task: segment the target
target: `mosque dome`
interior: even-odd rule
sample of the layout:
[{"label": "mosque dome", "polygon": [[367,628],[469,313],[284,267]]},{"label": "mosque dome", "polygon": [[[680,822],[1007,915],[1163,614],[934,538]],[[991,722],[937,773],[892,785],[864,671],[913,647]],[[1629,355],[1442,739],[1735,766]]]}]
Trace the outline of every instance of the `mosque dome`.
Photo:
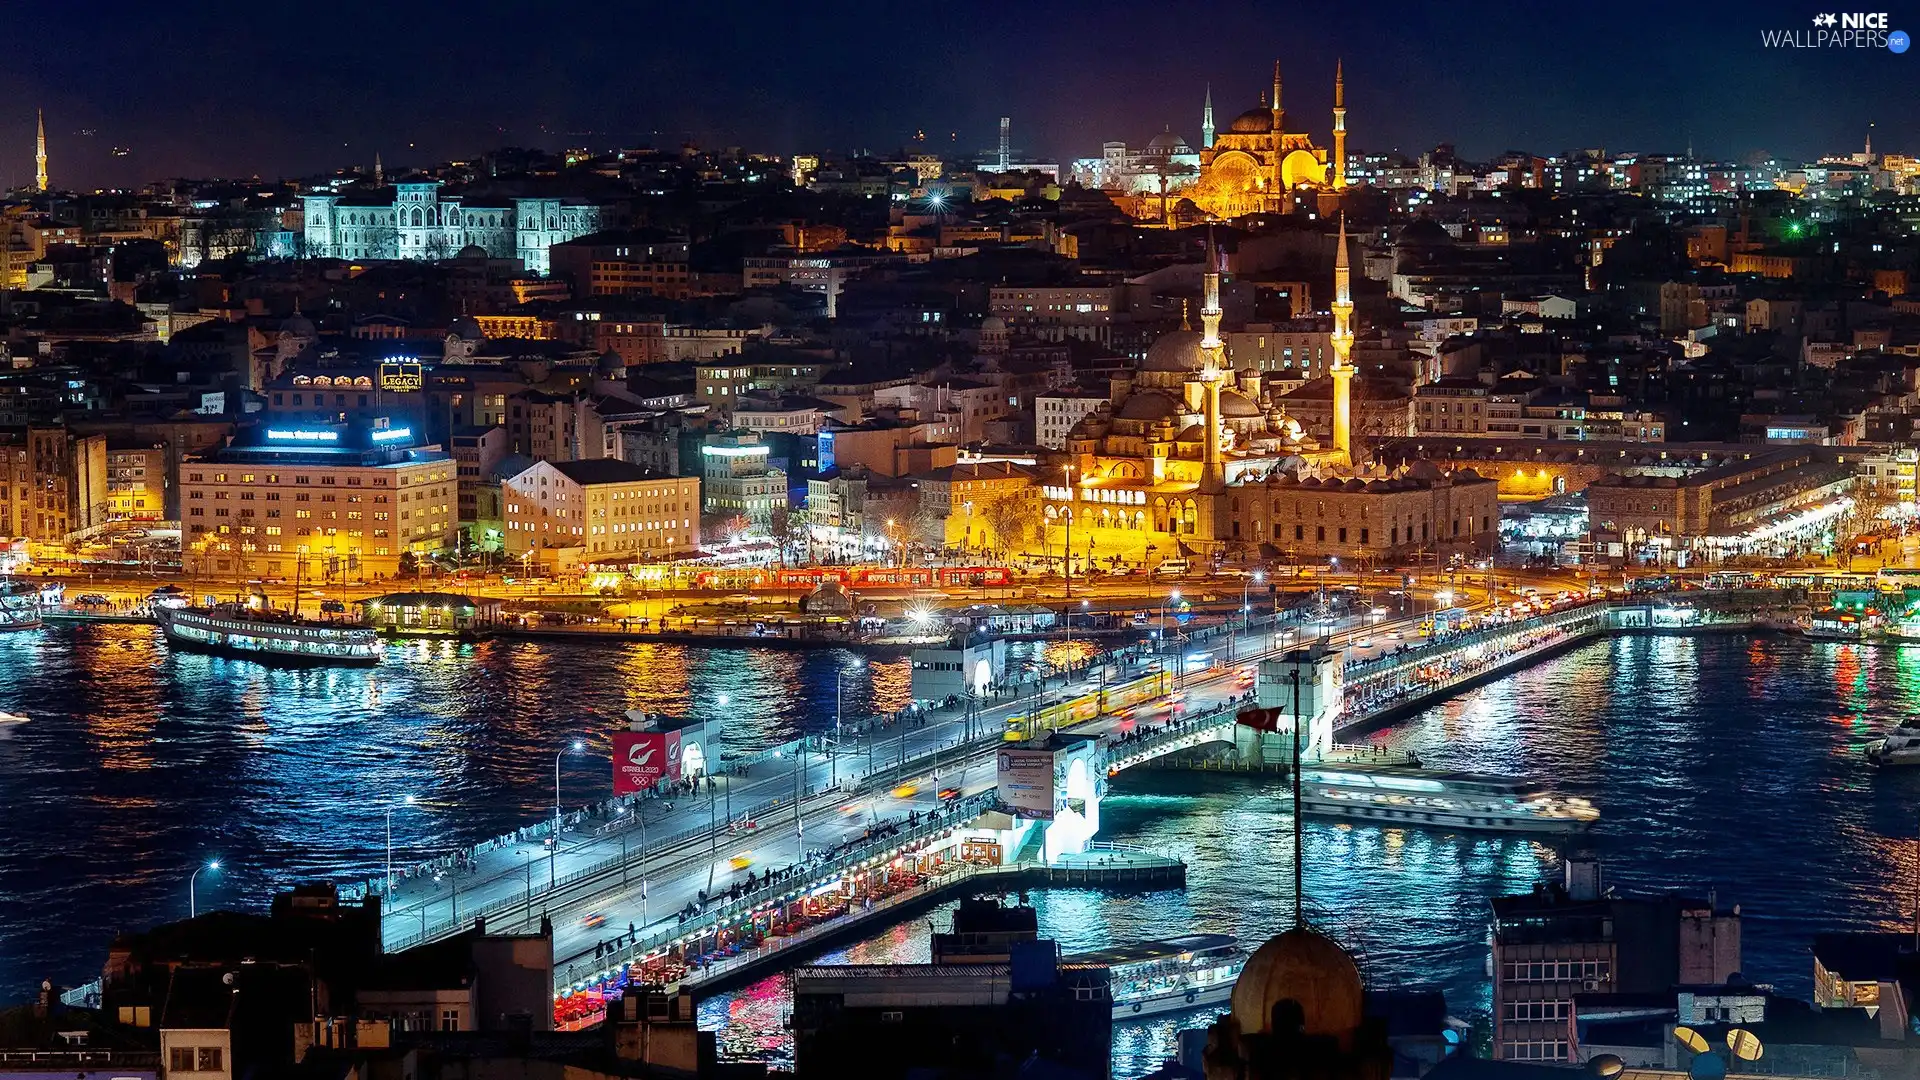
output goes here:
[{"label": "mosque dome", "polygon": [[1115,414],[1118,419],[1155,422],[1175,419],[1179,413],[1179,406],[1167,395],[1154,391],[1141,391],[1128,395]]},{"label": "mosque dome", "polygon": [[982,319],[979,332],[986,334],[999,333],[1003,334],[1007,332],[1007,325],[1004,319],[996,315],[988,315]]},{"label": "mosque dome", "polygon": [[460,249],[454,258],[461,261],[474,260],[485,260],[489,257],[484,248],[474,244],[468,244]]},{"label": "mosque dome", "polygon": [[455,318],[449,325],[449,336],[465,341],[481,342],[485,340],[485,334],[477,320],[468,315],[462,315]]},{"label": "mosque dome", "polygon": [[1263,416],[1262,410],[1247,396],[1236,390],[1222,390],[1220,397],[1221,415],[1226,418],[1243,419],[1257,419]]},{"label": "mosque dome", "polygon": [[317,336],[316,326],[296,308],[295,312],[281,324],[279,330],[281,334],[310,339]]},{"label": "mosque dome", "polygon": [[1354,961],[1341,946],[1325,935],[1301,925],[1268,940],[1249,957],[1231,993],[1231,1011],[1243,1034],[1270,1034],[1274,1006],[1288,999],[1298,1004],[1303,1015],[1303,1034],[1336,1038],[1347,1044],[1364,1020],[1364,986]]},{"label": "mosque dome", "polygon": [[1139,370],[1159,372],[1195,372],[1203,368],[1203,358],[1200,346],[1203,339],[1201,333],[1190,330],[1179,330],[1160,335],[1149,348]]},{"label": "mosque dome", "polygon": [[625,360],[617,353],[610,349],[601,354],[596,363],[596,374],[605,377],[618,377],[624,375],[626,368]]},{"label": "mosque dome", "polygon": [[1272,112],[1265,108],[1255,108],[1242,113],[1232,121],[1229,130],[1234,133],[1253,134],[1267,134],[1272,132]]},{"label": "mosque dome", "polygon": [[1146,148],[1148,152],[1166,155],[1189,152],[1189,148],[1181,137],[1168,129],[1152,137]]}]

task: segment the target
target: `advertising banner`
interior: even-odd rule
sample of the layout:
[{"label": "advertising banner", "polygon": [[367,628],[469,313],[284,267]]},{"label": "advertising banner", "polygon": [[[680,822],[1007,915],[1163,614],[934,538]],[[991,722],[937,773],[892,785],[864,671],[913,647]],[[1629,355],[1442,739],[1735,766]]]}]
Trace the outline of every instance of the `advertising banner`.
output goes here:
[{"label": "advertising banner", "polygon": [[665,733],[665,746],[666,760],[664,777],[670,781],[681,780],[684,755],[682,743],[682,732],[677,729]]},{"label": "advertising banner", "polygon": [[1054,815],[1054,753],[1050,750],[1003,748],[998,755],[997,778],[999,797],[1002,803],[1022,817],[1051,821]]},{"label": "advertising banner", "polygon": [[669,753],[667,733],[654,732],[616,732],[614,736],[613,759],[613,789],[615,795],[634,794],[650,788],[669,775],[670,761],[677,775],[677,761]]}]

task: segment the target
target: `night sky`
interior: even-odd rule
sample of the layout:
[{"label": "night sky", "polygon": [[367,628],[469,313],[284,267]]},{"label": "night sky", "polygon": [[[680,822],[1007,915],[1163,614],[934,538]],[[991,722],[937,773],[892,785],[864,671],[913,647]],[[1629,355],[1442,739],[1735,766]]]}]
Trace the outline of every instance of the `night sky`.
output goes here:
[{"label": "night sky", "polygon": [[[46,108],[55,185],[85,189],[168,176],[301,175],[383,156],[388,167],[468,156],[490,146],[733,145],[779,153],[858,148],[890,153],[924,129],[931,152],[975,152],[995,143],[997,116],[1012,115],[1017,152],[1052,161],[1094,155],[1107,138],[1141,143],[1167,125],[1197,145],[1202,91],[1212,81],[1219,126],[1255,103],[1276,56],[1283,62],[1290,126],[1326,138],[1334,57],[1346,59],[1351,148],[1418,151],[1446,141],[1476,159],[1517,147],[1547,154],[1577,147],[1706,154],[1736,160],[1761,151],[1796,157],[1857,150],[1871,122],[1877,150],[1920,152],[1920,49],[1898,56],[1885,49],[1771,50],[1761,47],[1762,28],[1808,28],[1827,0],[1752,3],[1354,2],[1081,3],[1052,1],[1015,7],[899,2],[587,4],[501,2],[154,3],[0,0],[7,61],[0,65],[0,189],[31,180],[35,105]],[[1920,8],[1890,11],[1891,27],[1920,33]]]}]

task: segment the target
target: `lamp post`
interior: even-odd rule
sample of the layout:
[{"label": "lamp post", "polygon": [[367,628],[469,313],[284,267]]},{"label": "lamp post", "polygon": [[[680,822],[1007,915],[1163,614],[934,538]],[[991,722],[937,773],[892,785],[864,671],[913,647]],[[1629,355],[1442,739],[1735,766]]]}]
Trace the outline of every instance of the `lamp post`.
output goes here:
[{"label": "lamp post", "polygon": [[549,889],[554,888],[557,878],[556,862],[561,830],[560,769],[561,758],[569,751],[579,751],[584,749],[584,741],[576,739],[566,747],[556,752],[554,760],[554,801],[555,817],[549,847],[550,880]]},{"label": "lamp post", "polygon": [[[830,765],[830,782],[837,783],[837,760],[842,728],[842,713],[844,690],[843,681],[848,671],[844,669],[836,671],[836,697],[835,730],[832,748],[829,753]],[[856,656],[851,669],[856,672],[863,669],[865,663]]]},{"label": "lamp post", "polygon": [[[1244,635],[1250,627],[1250,613],[1249,590],[1252,583],[1264,583],[1264,571],[1255,571],[1251,576],[1243,581],[1242,605],[1240,609],[1241,619],[1241,634]],[[1236,659],[1236,639],[1234,635],[1228,635],[1229,660],[1231,664]]]},{"label": "lamp post", "polygon": [[400,806],[411,806],[417,801],[411,794],[402,797],[398,804],[390,802],[385,810],[386,840],[386,894],[390,901],[394,885],[393,866],[393,846],[391,822],[394,811]]},{"label": "lamp post", "polygon": [[[1166,617],[1171,604],[1181,598],[1178,588],[1170,591],[1168,596],[1161,606],[1159,624],[1159,650],[1163,659],[1163,669],[1167,642]],[[1177,688],[1180,680],[1180,667],[1176,659],[1174,671],[1173,685]]]},{"label": "lamp post", "polygon": [[1063,547],[1063,581],[1065,598],[1071,601],[1071,570],[1072,544],[1071,529],[1074,513],[1077,508],[1076,492],[1073,483],[1073,464],[1067,463],[1064,467],[1068,505],[1065,520],[1065,535]]},{"label": "lamp post", "polygon": [[195,881],[199,873],[203,871],[212,871],[217,873],[222,866],[217,859],[195,868],[189,878],[189,894],[190,918],[197,917],[197,903],[195,891]]}]

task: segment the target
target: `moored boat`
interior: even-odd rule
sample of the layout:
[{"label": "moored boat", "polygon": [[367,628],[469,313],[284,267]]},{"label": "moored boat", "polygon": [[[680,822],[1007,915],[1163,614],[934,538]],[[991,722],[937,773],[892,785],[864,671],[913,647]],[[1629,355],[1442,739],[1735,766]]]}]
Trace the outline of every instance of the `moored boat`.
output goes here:
[{"label": "moored boat", "polygon": [[11,582],[0,582],[0,632],[40,628],[42,621],[40,607],[35,593],[31,590],[23,591],[17,590]]},{"label": "moored boat", "polygon": [[1335,768],[1308,767],[1302,770],[1303,813],[1409,827],[1421,826],[1495,831],[1572,832],[1590,828],[1600,814],[1586,799],[1557,796],[1532,783],[1507,777],[1386,766],[1371,768],[1348,765]]},{"label": "moored boat", "polygon": [[1207,933],[1179,936],[1066,956],[1065,963],[1105,965],[1111,970],[1110,993],[1115,1021],[1143,1019],[1167,1013],[1226,1005],[1246,957],[1231,935]]},{"label": "moored boat", "polygon": [[209,607],[158,608],[156,612],[169,642],[186,648],[267,662],[341,666],[372,666],[379,663],[385,646],[373,628],[350,623],[309,620],[287,613],[234,604]]},{"label": "moored boat", "polygon": [[1881,738],[1870,742],[1866,749],[1867,759],[1877,765],[1890,766],[1920,764],[1920,721],[1908,720],[1891,729]]}]

